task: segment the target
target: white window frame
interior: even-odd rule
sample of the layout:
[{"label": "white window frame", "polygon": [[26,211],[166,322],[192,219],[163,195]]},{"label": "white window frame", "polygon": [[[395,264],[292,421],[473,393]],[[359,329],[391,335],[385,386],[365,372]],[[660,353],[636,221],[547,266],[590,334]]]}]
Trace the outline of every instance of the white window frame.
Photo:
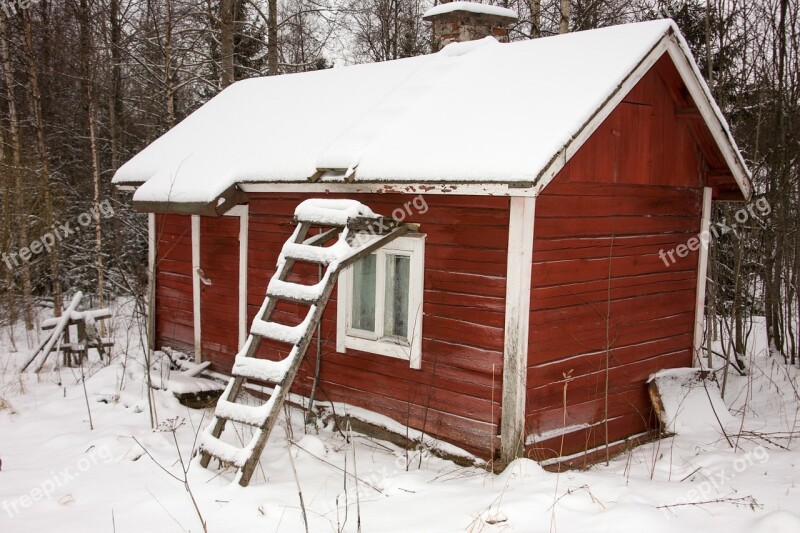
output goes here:
[{"label": "white window frame", "polygon": [[[423,312],[425,235],[415,234],[397,238],[374,253],[378,256],[376,271],[380,273],[385,272],[385,255],[405,255],[410,257],[409,274],[409,307],[407,344],[399,344],[386,339],[379,338],[371,332],[361,332],[352,328],[352,301],[353,267],[349,267],[341,273],[338,284],[337,305],[337,352],[345,353],[348,348],[365,352],[406,360],[413,369],[421,369],[422,328]],[[383,326],[383,315],[385,292],[385,274],[377,275],[376,298],[376,330],[381,333]]]}]

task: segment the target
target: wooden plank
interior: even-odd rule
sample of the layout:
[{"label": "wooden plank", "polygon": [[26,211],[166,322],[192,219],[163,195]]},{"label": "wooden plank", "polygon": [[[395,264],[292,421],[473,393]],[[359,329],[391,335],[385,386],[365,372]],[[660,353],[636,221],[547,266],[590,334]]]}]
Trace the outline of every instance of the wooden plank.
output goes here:
[{"label": "wooden plank", "polygon": [[535,198],[512,198],[510,204],[507,269],[506,282],[505,333],[504,342],[501,435],[501,461],[507,464],[522,455],[524,448],[524,431],[525,399],[528,357],[529,314],[531,298],[531,277],[534,236]]},{"label": "wooden plank", "polygon": [[[695,315],[693,337],[694,362],[697,364],[702,356],[701,350],[704,333],[705,311],[706,283],[709,255],[708,240],[699,248],[696,283]],[[701,230],[700,235],[710,239],[709,231],[712,205],[712,189],[709,187],[704,188],[703,207],[701,218]],[[711,354],[709,354],[709,364],[711,360]]]},{"label": "wooden plank", "polygon": [[[691,346],[684,349],[669,353],[661,353],[649,358],[621,365],[610,367],[607,379],[605,370],[576,376],[569,376],[568,394],[571,401],[580,402],[588,401],[600,397],[604,394],[605,382],[608,378],[611,389],[620,391],[644,386],[645,381],[651,374],[663,369],[688,365],[691,361]],[[528,390],[529,402],[529,408],[536,409],[556,405],[562,402],[563,393],[564,377],[556,381],[551,381]]]},{"label": "wooden plank", "polygon": [[679,233],[692,232],[696,233],[699,229],[699,220],[692,217],[587,217],[579,219],[568,216],[542,219],[537,225],[537,234],[544,238],[581,237],[617,235],[635,235],[661,233]]}]

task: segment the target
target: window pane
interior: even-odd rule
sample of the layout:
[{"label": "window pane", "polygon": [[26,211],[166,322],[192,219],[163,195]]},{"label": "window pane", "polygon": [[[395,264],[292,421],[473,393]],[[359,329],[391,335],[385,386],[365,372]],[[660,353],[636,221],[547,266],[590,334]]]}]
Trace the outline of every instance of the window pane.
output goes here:
[{"label": "window pane", "polygon": [[356,262],[353,267],[352,320],[352,328],[374,332],[375,330],[375,307],[376,285],[376,255],[369,255]]},{"label": "window pane", "polygon": [[410,257],[402,255],[386,255],[386,282],[384,328],[385,335],[407,338],[408,333],[409,280],[410,276]]}]

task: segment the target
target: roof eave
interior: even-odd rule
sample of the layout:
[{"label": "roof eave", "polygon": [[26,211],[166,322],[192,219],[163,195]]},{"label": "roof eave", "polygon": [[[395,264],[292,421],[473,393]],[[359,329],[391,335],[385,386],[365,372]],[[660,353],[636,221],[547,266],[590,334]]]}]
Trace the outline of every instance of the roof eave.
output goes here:
[{"label": "roof eave", "polygon": [[227,189],[214,200],[210,202],[189,202],[138,200],[133,199],[133,206],[136,211],[149,213],[195,215],[218,217],[223,215],[238,205],[248,203],[249,199],[247,194],[239,189],[236,184]]},{"label": "roof eave", "polygon": [[750,181],[750,174],[733,139],[730,135],[724,117],[718,115],[709,90],[690,58],[686,55],[677,35],[674,31],[670,30],[660,39],[600,107],[550,161],[537,177],[535,184],[536,193],[540,194],[604,121],[623,100],[629,92],[650,70],[665,53],[670,57],[687,87],[728,166],[742,196],[738,199],[729,194],[724,199],[749,201],[752,196],[752,187]]},{"label": "roof eave", "polygon": [[751,175],[731,134],[727,122],[717,111],[708,87],[693,62],[686,54],[677,34],[671,32],[667,37],[669,42],[667,52],[678,70],[706,125],[709,129],[742,195],[743,201],[749,201],[753,194],[753,188],[751,182]]}]

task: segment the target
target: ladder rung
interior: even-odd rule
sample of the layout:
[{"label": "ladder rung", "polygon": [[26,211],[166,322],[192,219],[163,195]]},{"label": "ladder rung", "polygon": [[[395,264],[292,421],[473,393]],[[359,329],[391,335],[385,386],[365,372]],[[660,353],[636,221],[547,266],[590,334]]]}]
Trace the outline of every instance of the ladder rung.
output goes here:
[{"label": "ladder rung", "polygon": [[297,351],[293,348],[288,357],[280,361],[275,361],[264,359],[260,359],[253,357],[237,356],[232,371],[232,375],[245,378],[276,383],[281,383]]},{"label": "ladder rung", "polygon": [[341,227],[346,225],[350,220],[358,218],[372,218],[376,216],[368,207],[355,200],[345,199],[309,199],[298,205],[295,211],[295,217],[298,222],[331,227]]},{"label": "ladder rung", "polygon": [[327,265],[344,257],[352,250],[348,245],[340,240],[335,244],[328,247],[316,246],[294,243],[285,243],[282,249],[281,257],[291,259]]},{"label": "ladder rung", "polygon": [[306,333],[308,323],[305,321],[295,326],[289,326],[270,321],[266,321],[256,318],[253,322],[251,329],[251,334],[281,342],[288,344],[297,344]]},{"label": "ladder rung", "polygon": [[321,296],[327,282],[328,276],[326,275],[321,281],[314,285],[305,285],[284,281],[274,278],[270,281],[267,291],[267,296],[280,298],[301,303],[316,303]]},{"label": "ladder rung", "polygon": [[255,427],[261,427],[265,422],[274,403],[271,399],[262,405],[258,406],[254,406],[234,403],[219,399],[216,405],[215,416],[228,420],[243,423]]},{"label": "ladder rung", "polygon": [[[240,448],[227,443],[206,432],[201,433],[199,445],[201,452],[205,452],[219,459],[225,463],[232,464],[239,468],[243,467],[251,455],[250,446],[244,448]],[[251,443],[256,439],[255,435]],[[261,431],[259,430],[256,435]]]}]

